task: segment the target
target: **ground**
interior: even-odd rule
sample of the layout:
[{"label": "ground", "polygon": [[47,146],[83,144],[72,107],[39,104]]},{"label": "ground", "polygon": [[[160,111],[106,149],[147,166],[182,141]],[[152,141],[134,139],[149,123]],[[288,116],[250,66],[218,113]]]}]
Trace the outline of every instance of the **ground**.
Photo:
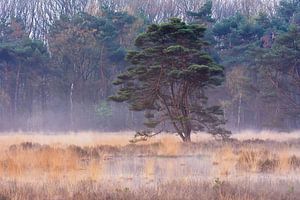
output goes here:
[{"label": "ground", "polygon": [[135,144],[129,142],[133,135],[133,132],[111,133],[94,133],[90,132],[80,133],[6,133],[0,137],[0,199],[18,199],[22,200],[47,199],[55,200],[68,199],[88,200],[99,199],[142,199],[196,199],[227,200],[300,199],[300,132],[290,133],[255,132],[247,131],[235,135],[228,141],[216,141],[207,134],[201,133],[192,136],[193,143],[187,144],[182,143],[179,138],[173,135],[161,135],[150,140]]}]

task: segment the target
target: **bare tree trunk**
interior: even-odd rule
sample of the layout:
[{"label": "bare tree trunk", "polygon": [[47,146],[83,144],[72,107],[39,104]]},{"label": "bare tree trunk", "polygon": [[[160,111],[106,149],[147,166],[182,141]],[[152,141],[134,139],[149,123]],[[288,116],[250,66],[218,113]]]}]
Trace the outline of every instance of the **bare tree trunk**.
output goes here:
[{"label": "bare tree trunk", "polygon": [[11,87],[9,83],[10,76],[9,73],[9,67],[7,62],[6,65],[4,69],[4,82],[3,84],[4,90],[8,95],[9,93],[9,101],[6,108],[4,110],[4,116],[3,120],[5,120],[5,123],[7,126],[8,122],[13,122],[12,107],[12,100],[13,102],[12,96],[10,90],[11,92]]},{"label": "bare tree trunk", "polygon": [[18,105],[19,93],[19,87],[20,73],[20,69],[21,67],[19,63],[17,67],[17,72],[15,82],[15,92],[14,96],[13,111],[13,117],[14,119],[17,112]]},{"label": "bare tree trunk", "polygon": [[237,121],[238,131],[240,131],[241,116],[241,109],[242,97],[242,93],[240,93],[239,96],[238,113],[238,116]]},{"label": "bare tree trunk", "polygon": [[42,78],[41,94],[41,99],[42,115],[42,128],[45,128],[46,124],[46,120],[45,113],[47,108],[47,104],[46,89],[46,77],[44,74]]},{"label": "bare tree trunk", "polygon": [[70,92],[69,98],[70,102],[70,127],[72,130],[74,126],[73,111],[73,97],[74,83],[71,83]]},{"label": "bare tree trunk", "polygon": [[104,71],[104,59],[103,61],[104,48],[105,48],[103,44],[103,47],[101,48],[100,57],[100,65],[99,69],[101,86],[101,98],[105,98],[107,94],[107,82],[106,77]]},{"label": "bare tree trunk", "polygon": [[27,73],[23,75],[22,81],[20,85],[21,88],[19,89],[21,92],[22,96],[21,98],[19,94],[19,101],[23,108],[25,105],[26,110],[23,110],[22,115],[27,117],[26,118],[24,121],[24,127],[27,131],[31,131],[35,128],[36,124],[34,124],[32,120],[33,112],[33,106],[34,92],[32,80],[30,78],[28,73]]}]

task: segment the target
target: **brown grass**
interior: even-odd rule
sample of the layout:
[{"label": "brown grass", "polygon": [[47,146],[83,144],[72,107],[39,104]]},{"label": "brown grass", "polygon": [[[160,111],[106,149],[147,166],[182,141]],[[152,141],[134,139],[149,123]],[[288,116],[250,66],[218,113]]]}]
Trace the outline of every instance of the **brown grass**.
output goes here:
[{"label": "brown grass", "polygon": [[214,156],[214,160],[213,164],[219,166],[220,174],[225,176],[236,170],[247,172],[258,173],[289,173],[295,171],[299,171],[300,167],[300,154],[295,155],[295,151],[291,150],[269,149],[265,148],[262,143],[261,147],[251,148],[253,147],[246,147],[238,148],[230,146],[225,147],[216,152]]},{"label": "brown grass", "polygon": [[300,194],[299,182],[290,183],[284,182],[273,184],[271,189],[269,182],[257,182],[251,185],[246,182],[238,182],[234,183],[218,180],[213,181],[215,182],[191,182],[175,181],[162,184],[157,187],[140,187],[137,189],[133,190],[125,186],[102,184],[91,181],[82,181],[74,185],[74,184],[65,183],[63,188],[61,182],[49,182],[42,184],[33,184],[14,182],[0,181],[0,199],[31,200],[40,199],[63,200],[90,200],[109,199],[132,200],[154,200],[152,199],[163,200],[177,199],[179,200],[183,199],[190,200],[198,199],[202,200],[266,200],[270,199],[275,200],[280,200],[284,199],[293,200],[297,200]]},{"label": "brown grass", "polygon": [[[271,133],[268,138],[251,138],[252,134],[235,136],[230,140],[225,142],[212,140],[209,136],[193,136],[195,143],[184,144],[176,137],[168,135],[160,136],[153,139],[136,144],[129,144],[132,135],[127,134],[123,135],[114,134],[111,136],[89,133],[85,135],[81,134],[61,135],[10,135],[0,136],[0,200],[5,199],[83,199],[182,199],[250,200],[255,199],[297,199],[300,194],[300,139],[294,134],[293,136],[286,134],[291,140],[279,139],[277,134],[273,139]],[[256,177],[264,176],[262,180]],[[287,178],[294,176],[294,179]],[[200,172],[195,172],[201,168]]]}]

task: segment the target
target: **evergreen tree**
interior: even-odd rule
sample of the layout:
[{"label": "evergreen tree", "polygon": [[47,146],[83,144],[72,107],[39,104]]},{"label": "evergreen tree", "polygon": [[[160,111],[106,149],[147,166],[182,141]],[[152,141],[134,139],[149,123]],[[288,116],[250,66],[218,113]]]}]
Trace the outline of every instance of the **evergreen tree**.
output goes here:
[{"label": "evergreen tree", "polygon": [[[257,55],[257,62],[264,77],[265,83],[269,83],[268,98],[273,100],[276,104],[276,109],[277,122],[281,122],[280,127],[285,127],[289,129],[289,126],[284,124],[289,118],[293,125],[294,128],[296,123],[297,125],[300,114],[300,67],[300,27],[296,24],[292,24],[289,29],[287,33],[282,34],[277,38],[275,43],[271,50],[267,51],[260,55]],[[274,123],[270,126],[277,126],[279,125]]]},{"label": "evergreen tree", "polygon": [[44,92],[42,87],[43,83],[43,79],[48,73],[48,65],[46,64],[49,58],[47,49],[43,42],[38,40],[33,40],[28,37],[20,20],[12,19],[11,22],[6,25],[6,29],[2,33],[0,39],[0,74],[1,86],[0,90],[2,96],[5,100],[5,104],[0,112],[2,114],[7,117],[1,121],[11,120],[10,124],[14,127],[18,128],[27,123],[23,121],[18,122],[19,116],[26,116],[26,118],[30,118],[33,110],[33,105],[34,99],[38,96],[43,96],[42,93]]},{"label": "evergreen tree", "polygon": [[211,24],[216,21],[212,18],[212,8],[213,4],[211,0],[208,0],[199,10],[198,12],[190,12],[192,11],[187,12],[187,15],[191,17],[192,17],[194,23],[201,24],[203,24],[207,26]]},{"label": "evergreen tree", "polygon": [[216,64],[204,50],[207,42],[203,40],[205,28],[198,25],[189,25],[183,22],[179,19],[173,18],[169,23],[165,23],[158,25],[151,25],[146,32],[137,37],[135,44],[138,50],[134,51],[128,53],[127,58],[132,65],[128,70],[119,76],[114,84],[122,86],[116,95],[111,97],[112,100],[119,102],[125,102],[129,103],[131,109],[135,111],[145,111],[145,116],[148,120],[144,123],[148,128],[156,130],[158,132],[170,130],[177,132],[182,140],[187,142],[191,140],[191,135],[192,131],[206,131],[214,135],[220,135],[225,138],[231,133],[220,126],[225,123],[222,119],[223,113],[219,106],[215,106],[209,107],[205,91],[209,87],[217,86],[222,83],[224,76],[222,67]]}]

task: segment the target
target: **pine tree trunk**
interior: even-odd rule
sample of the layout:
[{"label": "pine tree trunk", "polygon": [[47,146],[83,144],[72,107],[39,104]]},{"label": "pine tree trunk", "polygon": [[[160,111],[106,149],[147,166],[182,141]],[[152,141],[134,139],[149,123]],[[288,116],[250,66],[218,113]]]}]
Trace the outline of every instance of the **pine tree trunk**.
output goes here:
[{"label": "pine tree trunk", "polygon": [[187,133],[186,131],[184,134],[183,142],[187,142],[187,143],[191,142],[191,132],[189,129]]},{"label": "pine tree trunk", "polygon": [[191,142],[191,138],[190,134],[189,134],[185,136],[183,141],[188,143]]}]

